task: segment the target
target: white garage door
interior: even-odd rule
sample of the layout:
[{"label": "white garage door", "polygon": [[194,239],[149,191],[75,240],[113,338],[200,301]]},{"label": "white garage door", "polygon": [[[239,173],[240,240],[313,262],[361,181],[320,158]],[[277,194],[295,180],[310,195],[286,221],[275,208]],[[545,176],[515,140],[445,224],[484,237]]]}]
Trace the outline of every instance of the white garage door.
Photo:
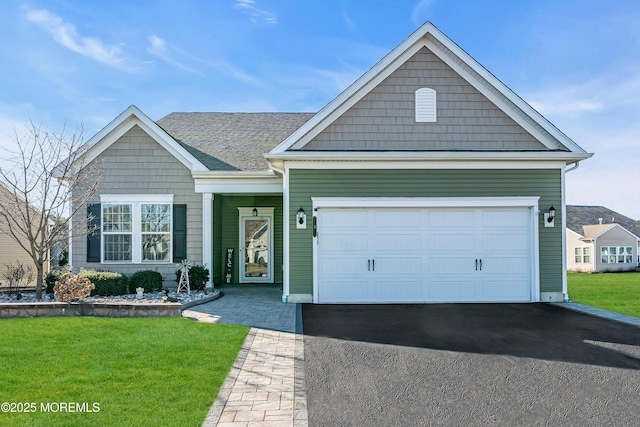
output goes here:
[{"label": "white garage door", "polygon": [[532,243],[531,212],[529,208],[320,208],[317,212],[316,270],[317,302],[326,303],[481,302],[517,302],[532,301]]}]

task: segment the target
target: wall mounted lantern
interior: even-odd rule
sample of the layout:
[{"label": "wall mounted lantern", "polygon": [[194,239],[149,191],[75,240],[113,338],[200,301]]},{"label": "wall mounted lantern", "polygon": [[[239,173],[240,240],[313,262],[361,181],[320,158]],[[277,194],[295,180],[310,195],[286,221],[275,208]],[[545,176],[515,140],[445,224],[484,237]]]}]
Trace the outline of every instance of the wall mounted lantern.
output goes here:
[{"label": "wall mounted lantern", "polygon": [[296,217],[296,228],[299,229],[306,229],[306,214],[303,208],[301,206],[300,208],[297,212]]},{"label": "wall mounted lantern", "polygon": [[253,216],[256,217],[258,216],[258,209],[254,207],[252,211]]},{"label": "wall mounted lantern", "polygon": [[545,225],[545,227],[554,227],[555,223],[555,214],[556,210],[552,205],[549,209],[549,211],[544,213]]}]

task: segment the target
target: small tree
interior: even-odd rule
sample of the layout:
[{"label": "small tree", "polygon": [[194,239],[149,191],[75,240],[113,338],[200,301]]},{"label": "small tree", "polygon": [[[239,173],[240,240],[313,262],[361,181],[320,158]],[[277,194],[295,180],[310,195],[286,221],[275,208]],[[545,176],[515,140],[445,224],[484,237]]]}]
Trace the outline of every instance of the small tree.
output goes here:
[{"label": "small tree", "polygon": [[9,261],[4,264],[4,268],[1,274],[2,277],[7,281],[10,295],[16,290],[27,286],[33,281],[33,270],[19,261],[15,262]]},{"label": "small tree", "polygon": [[60,133],[46,131],[30,122],[25,133],[22,137],[15,131],[15,142],[13,151],[6,150],[8,161],[0,162],[0,232],[8,236],[20,245],[29,255],[33,261],[36,271],[36,297],[41,300],[45,271],[45,265],[50,259],[50,247],[59,242],[68,240],[70,230],[76,236],[82,236],[93,231],[87,226],[90,219],[83,215],[76,215],[95,193],[99,185],[101,169],[100,163],[95,161],[85,165],[83,157],[82,127],[78,127],[72,135],[67,137],[64,127]]}]

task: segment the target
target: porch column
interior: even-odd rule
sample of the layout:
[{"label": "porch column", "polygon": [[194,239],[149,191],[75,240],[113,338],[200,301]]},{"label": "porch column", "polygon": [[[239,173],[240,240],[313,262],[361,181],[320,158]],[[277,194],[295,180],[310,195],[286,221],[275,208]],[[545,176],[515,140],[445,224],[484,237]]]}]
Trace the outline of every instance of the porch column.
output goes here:
[{"label": "porch column", "polygon": [[203,234],[203,265],[209,269],[210,273],[209,280],[206,285],[207,288],[214,288],[213,277],[214,273],[213,270],[212,247],[213,211],[213,202],[214,194],[205,192],[203,194],[202,218],[203,224],[202,223]]}]

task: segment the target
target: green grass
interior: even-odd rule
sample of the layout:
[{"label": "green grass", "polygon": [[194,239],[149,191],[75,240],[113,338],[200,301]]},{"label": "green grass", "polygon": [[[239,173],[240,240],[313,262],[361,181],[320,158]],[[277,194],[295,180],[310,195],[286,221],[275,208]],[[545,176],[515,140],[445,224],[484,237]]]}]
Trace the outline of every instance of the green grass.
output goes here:
[{"label": "green grass", "polygon": [[591,306],[615,312],[633,316],[640,317],[640,273],[636,272],[627,272],[623,273],[599,273],[595,274],[577,273],[568,273],[568,290],[571,300],[577,302]]},{"label": "green grass", "polygon": [[[230,369],[248,332],[248,327],[199,323],[183,318],[142,318],[52,317],[54,318],[0,319],[0,402],[36,403],[37,413],[12,413],[0,412],[0,426],[200,426],[203,421]],[[87,402],[91,409],[95,401],[99,406],[99,412],[87,413],[42,413],[40,405],[61,402]]]}]

